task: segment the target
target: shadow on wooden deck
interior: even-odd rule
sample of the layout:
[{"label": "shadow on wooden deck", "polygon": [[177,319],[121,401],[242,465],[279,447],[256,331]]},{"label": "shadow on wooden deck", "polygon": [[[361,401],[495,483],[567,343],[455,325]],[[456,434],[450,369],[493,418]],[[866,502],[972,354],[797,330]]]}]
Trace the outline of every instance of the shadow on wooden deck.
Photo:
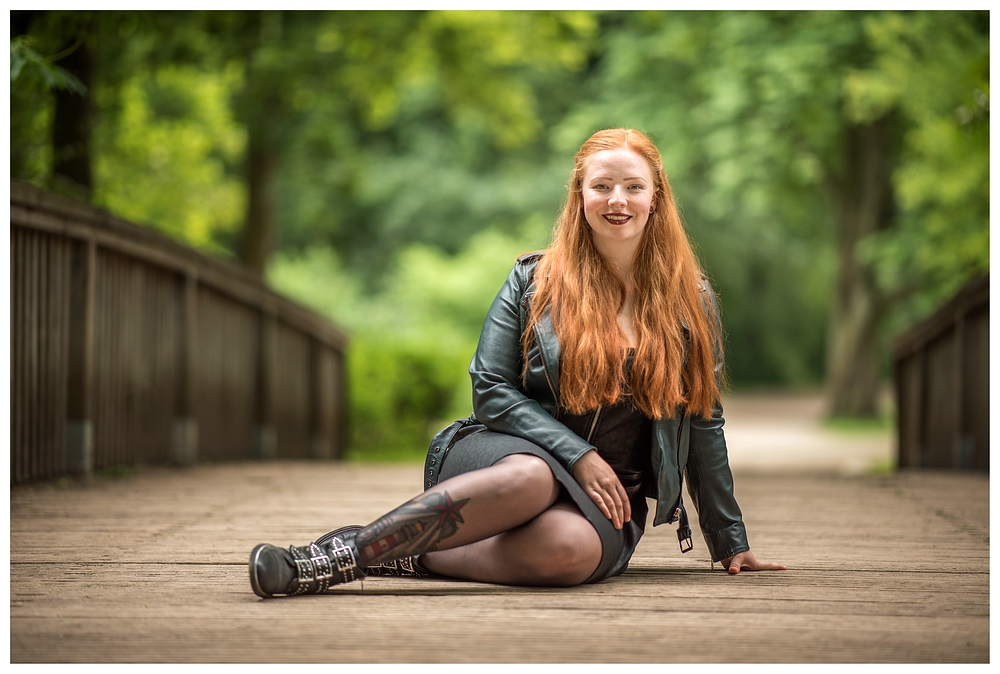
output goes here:
[{"label": "shadow on wooden deck", "polygon": [[693,553],[680,555],[673,526],[649,527],[626,574],[596,585],[566,589],[512,588],[442,580],[376,578],[336,588],[332,595],[260,600],[250,591],[246,562],[255,543],[302,544],[341,524],[368,522],[417,492],[421,467],[278,462],[199,466],[188,469],[149,469],[125,478],[11,488],[10,659],[19,662],[989,662],[989,483],[982,474],[907,473],[876,476],[846,476],[833,473],[737,473],[737,491],[754,549],[761,557],[786,562],[789,571],[731,576],[711,565],[698,532]]}]

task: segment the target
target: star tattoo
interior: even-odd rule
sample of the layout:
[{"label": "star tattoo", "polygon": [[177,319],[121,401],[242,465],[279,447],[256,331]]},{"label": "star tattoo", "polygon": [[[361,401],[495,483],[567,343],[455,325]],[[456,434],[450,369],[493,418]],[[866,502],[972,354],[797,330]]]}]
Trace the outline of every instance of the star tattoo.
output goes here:
[{"label": "star tattoo", "polygon": [[434,505],[430,505],[427,507],[438,515],[437,524],[440,526],[450,521],[458,523],[465,523],[459,511],[471,499],[467,498],[455,502],[447,491],[444,492],[445,502]]}]

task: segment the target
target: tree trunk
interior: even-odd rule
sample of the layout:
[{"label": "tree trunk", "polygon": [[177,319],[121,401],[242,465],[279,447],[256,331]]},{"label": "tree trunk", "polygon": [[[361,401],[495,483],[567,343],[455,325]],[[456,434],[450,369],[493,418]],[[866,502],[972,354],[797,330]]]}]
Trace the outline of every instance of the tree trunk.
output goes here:
[{"label": "tree trunk", "polygon": [[59,61],[59,65],[77,77],[87,88],[87,94],[83,95],[60,89],[54,90],[55,100],[53,124],[53,163],[52,174],[53,186],[88,201],[93,187],[91,164],[91,128],[92,54],[85,41],[69,54]]},{"label": "tree trunk", "polygon": [[242,235],[240,256],[244,265],[258,275],[263,276],[267,261],[274,247],[275,217],[276,211],[273,191],[276,173],[277,154],[268,139],[265,125],[257,123],[249,123],[248,129],[247,179],[248,193],[248,208],[246,221]]},{"label": "tree trunk", "polygon": [[282,122],[280,105],[273,89],[278,84],[267,68],[254,61],[256,52],[266,46],[279,43],[282,31],[282,12],[257,12],[247,17],[246,31],[251,37],[245,46],[244,55],[247,65],[247,79],[242,96],[243,118],[247,126],[248,140],[246,171],[248,194],[248,209],[240,243],[240,258],[245,267],[259,276],[263,276],[267,262],[276,244],[276,205],[274,193],[280,155],[276,130]]},{"label": "tree trunk", "polygon": [[846,135],[845,162],[841,178],[827,185],[835,211],[838,243],[838,270],[828,332],[827,379],[829,412],[832,416],[875,417],[879,415],[878,396],[879,390],[877,336],[884,309],[872,268],[858,258],[858,244],[866,236],[892,225],[894,217],[894,202],[891,183],[892,117],[885,117],[867,125],[849,127]]}]

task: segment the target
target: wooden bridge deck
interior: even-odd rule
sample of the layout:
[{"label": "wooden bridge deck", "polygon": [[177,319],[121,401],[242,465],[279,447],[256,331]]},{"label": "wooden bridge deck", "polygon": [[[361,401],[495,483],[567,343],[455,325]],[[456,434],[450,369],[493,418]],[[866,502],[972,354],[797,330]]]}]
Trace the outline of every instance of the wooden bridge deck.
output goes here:
[{"label": "wooden bridge deck", "polygon": [[763,557],[786,562],[789,571],[735,576],[710,569],[705,544],[697,537],[693,553],[680,555],[673,527],[650,528],[625,575],[597,585],[562,590],[513,588],[438,580],[372,579],[339,588],[334,595],[260,601],[250,590],[246,564],[249,551],[258,542],[303,544],[336,525],[370,521],[415,493],[421,467],[291,462],[196,466],[188,469],[149,469],[125,478],[44,484],[11,488],[10,657],[12,662],[975,662],[989,662],[989,481],[985,475],[920,473],[873,476],[737,473],[737,490],[754,548]]}]

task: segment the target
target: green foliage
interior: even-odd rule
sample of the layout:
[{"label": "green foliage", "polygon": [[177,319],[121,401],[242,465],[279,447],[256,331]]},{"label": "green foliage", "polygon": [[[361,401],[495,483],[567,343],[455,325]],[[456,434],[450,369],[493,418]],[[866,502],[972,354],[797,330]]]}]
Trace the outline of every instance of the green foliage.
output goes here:
[{"label": "green foliage", "polygon": [[659,12],[627,14],[623,20],[609,23],[600,43],[605,46],[592,80],[596,94],[573,109],[552,132],[560,147],[568,153],[596,127],[633,126],[649,131],[663,151],[664,162],[705,267],[719,290],[729,339],[729,366],[733,382],[805,382],[822,377],[831,288],[838,262],[833,216],[841,193],[861,178],[847,173],[849,153],[846,130],[892,114],[899,139],[893,174],[897,205],[896,225],[863,241],[857,253],[874,268],[889,316],[886,331],[896,330],[937,304],[971,277],[988,269],[988,26],[982,12]]},{"label": "green foliage", "polygon": [[82,96],[88,94],[87,89],[79,79],[54,63],[72,49],[80,47],[78,43],[59,53],[44,57],[35,49],[37,39],[30,35],[19,35],[10,40],[11,96],[11,175],[43,185],[52,164],[52,149],[49,140],[49,130],[52,114],[52,92],[57,89],[67,90]]},{"label": "green foliage", "polygon": [[890,431],[894,429],[893,419],[889,416],[884,415],[876,418],[830,417],[823,422],[826,429],[842,433],[853,433],[860,434]]},{"label": "green foliage", "polygon": [[931,310],[958,290],[968,279],[989,271],[989,37],[979,13],[931,13],[880,14],[869,17],[865,28],[879,49],[874,68],[851,79],[853,99],[871,99],[870,89],[885,90],[879,81],[892,81],[892,101],[910,121],[895,182],[901,213],[897,231],[881,233],[866,243],[863,253],[871,260],[885,289],[911,291],[905,301],[899,304],[886,329],[895,333]]},{"label": "green foliage", "polygon": [[[550,222],[561,197],[562,172],[551,174],[551,159],[544,142],[543,125],[573,101],[568,96],[554,101],[548,94],[582,69],[596,21],[588,14],[559,12],[455,12],[349,13],[321,14],[316,37],[324,67],[288,81],[298,83],[288,97],[296,101],[295,133],[283,149],[285,167],[279,185],[282,246],[293,248],[330,243],[343,253],[345,262],[371,286],[377,285],[391,267],[398,251],[414,242],[429,243],[454,254],[470,236],[487,227],[500,227],[542,214]],[[372,44],[394,44],[394,50],[379,50]],[[319,95],[323,91],[338,91],[338,96]]]},{"label": "green foliage", "polygon": [[242,224],[246,198],[245,184],[235,171],[245,151],[246,131],[234,121],[228,104],[230,96],[240,85],[241,73],[237,66],[206,73],[190,67],[168,66],[138,73],[113,88],[103,87],[96,92],[97,103],[105,109],[115,109],[117,114],[107,116],[96,130],[95,203],[136,222],[147,223],[196,248],[227,254],[219,239],[234,234]]},{"label": "green foliage", "polygon": [[332,249],[315,247],[298,254],[278,254],[269,269],[268,280],[276,289],[324,314],[352,332],[347,361],[350,408],[350,456],[373,461],[420,457],[434,433],[454,419],[471,414],[471,386],[467,371],[485,314],[516,259],[522,253],[537,249],[545,243],[545,229],[531,222],[513,237],[489,229],[473,237],[455,257],[423,244],[414,244],[401,252],[398,265],[383,291],[373,296],[364,295],[355,276],[345,271]]},{"label": "green foliage", "polygon": [[[818,191],[819,163],[814,145],[822,148],[834,131],[824,94],[835,98],[836,85],[829,81],[831,54],[839,49],[845,27],[825,14],[807,16],[748,12],[704,13],[629,13],[621,22],[609,23],[599,64],[591,79],[596,94],[576,107],[552,132],[560,148],[568,154],[596,128],[628,125],[648,131],[662,151],[664,164],[704,268],[719,293],[728,340],[727,366],[735,386],[745,382],[799,384],[819,381],[823,372],[825,325],[829,312],[829,288],[835,264],[829,208]],[[823,32],[828,24],[839,30]]]},{"label": "green foliage", "polygon": [[271,284],[348,328],[353,456],[418,456],[435,430],[471,410],[467,368],[485,312],[518,253],[543,247],[562,200],[573,153],[591,132],[606,126],[637,126],[656,140],[699,258],[719,294],[727,335],[727,364],[733,385],[816,384],[822,380],[833,283],[839,261],[831,185],[849,183],[845,129],[891,116],[896,147],[892,175],[897,210],[893,226],[871,236],[855,251],[874,270],[886,307],[885,336],[919,317],[989,264],[989,14],[984,12],[463,12],[44,12],[11,46],[11,176],[45,184],[51,163],[52,86],[69,86],[53,59],[82,34],[96,50],[98,70],[93,90],[96,203],[204,249],[234,256],[248,202],[244,163],[253,137],[263,141],[277,159],[274,183],[279,249],[267,273]]},{"label": "green foliage", "polygon": [[[46,90],[59,89],[64,89],[80,95],[86,95],[87,89],[79,79],[64,69],[52,63],[60,58],[60,53],[49,57],[43,57],[32,48],[33,38],[28,35],[13,37],[10,42],[10,64],[11,86],[33,86],[31,80],[35,80],[41,83]],[[19,84],[23,77],[24,82]]]},{"label": "green foliage", "polygon": [[371,460],[419,459],[426,451],[430,439],[444,424],[456,390],[462,388],[458,377],[468,365],[464,349],[442,350],[435,340],[405,340],[382,334],[358,334],[358,340],[351,348],[348,363],[351,399],[349,458]]}]

